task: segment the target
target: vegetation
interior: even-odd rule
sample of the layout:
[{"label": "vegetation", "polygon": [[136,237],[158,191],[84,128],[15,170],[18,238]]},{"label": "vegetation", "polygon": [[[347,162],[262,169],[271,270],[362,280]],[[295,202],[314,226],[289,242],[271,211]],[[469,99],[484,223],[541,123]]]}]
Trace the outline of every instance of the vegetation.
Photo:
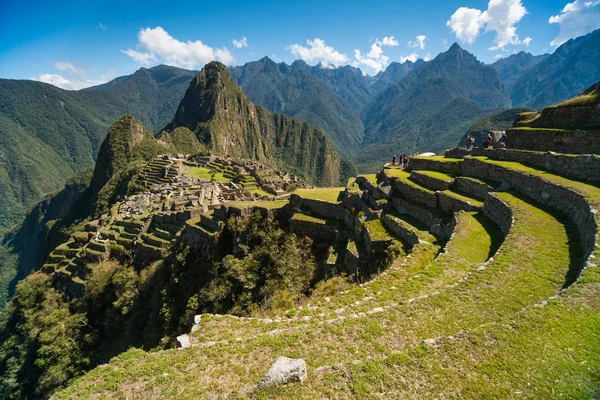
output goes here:
[{"label": "vegetation", "polygon": [[598,83],[588,89],[582,94],[570,99],[550,107],[562,108],[569,107],[581,107],[585,106],[592,107],[600,104],[600,83]]},{"label": "vegetation", "polygon": [[344,188],[340,187],[332,187],[330,188],[303,188],[297,189],[294,193],[303,198],[310,199],[328,201],[326,202],[338,203],[341,192]]},{"label": "vegetation", "polygon": [[214,180],[216,183],[223,182],[228,182],[232,179],[227,178],[221,173],[213,171],[207,168],[201,167],[187,167],[186,172],[191,176],[192,176],[210,181]]}]

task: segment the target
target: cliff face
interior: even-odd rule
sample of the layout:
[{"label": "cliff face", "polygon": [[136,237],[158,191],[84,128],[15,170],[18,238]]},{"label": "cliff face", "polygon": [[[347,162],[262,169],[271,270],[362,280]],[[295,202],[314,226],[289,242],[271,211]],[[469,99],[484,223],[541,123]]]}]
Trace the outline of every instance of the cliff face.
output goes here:
[{"label": "cliff face", "polygon": [[168,133],[179,127],[184,127],[195,133],[200,142],[207,146],[213,154],[238,158],[248,158],[275,165],[283,169],[292,171],[302,176],[311,183],[326,186],[338,184],[347,175],[346,171],[348,164],[343,161],[323,132],[306,123],[284,115],[271,113],[261,106],[256,106],[233,80],[227,68],[218,62],[211,62],[193,79],[171,123],[164,128]]}]

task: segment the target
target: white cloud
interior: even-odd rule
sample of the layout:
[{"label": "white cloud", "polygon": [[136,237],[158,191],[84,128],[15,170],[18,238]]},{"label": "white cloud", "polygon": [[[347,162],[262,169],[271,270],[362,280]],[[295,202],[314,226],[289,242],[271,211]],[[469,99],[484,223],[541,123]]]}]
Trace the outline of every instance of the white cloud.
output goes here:
[{"label": "white cloud", "polygon": [[521,42],[516,32],[516,24],[527,14],[527,10],[522,4],[522,0],[490,0],[488,4],[487,10],[483,11],[476,9],[464,7],[458,8],[450,18],[446,24],[454,33],[458,39],[465,43],[472,44],[480,34],[482,29],[485,28],[485,32],[495,31],[496,35],[494,39],[494,46],[490,47],[489,50],[503,50],[506,45],[518,45],[523,44],[528,45],[532,38],[527,38]]},{"label": "white cloud", "polygon": [[397,46],[399,45],[398,41],[393,37],[395,36],[391,36],[387,37],[387,36],[382,39],[383,40],[376,39],[376,43],[381,46],[385,46],[392,47]]},{"label": "white cloud", "polygon": [[32,80],[40,81],[46,83],[51,84],[60,88],[68,90],[77,90],[92,86],[98,85],[104,83],[105,81],[92,80],[82,79],[69,80],[63,76],[56,74],[43,74],[38,77],[31,77]]},{"label": "white cloud", "polygon": [[418,54],[416,53],[412,53],[407,56],[401,56],[400,58],[400,62],[403,63],[407,61],[416,62],[419,58]]},{"label": "white cloud", "polygon": [[354,56],[355,60],[353,64],[356,68],[362,66],[367,68],[371,72],[375,74],[385,69],[389,63],[389,57],[384,54],[383,47],[394,47],[399,45],[398,41],[392,36],[387,36],[382,39],[376,38],[368,53],[364,54],[358,49],[354,49]]},{"label": "white cloud", "polygon": [[517,45],[522,43],[519,38],[516,32],[516,28],[515,24],[519,22],[527,13],[526,8],[522,5],[521,0],[489,0],[486,21],[486,32],[492,31],[496,32],[495,42],[496,46],[492,47],[490,50],[502,49],[509,44]]},{"label": "white cloud", "polygon": [[79,68],[75,67],[72,63],[68,62],[55,62],[54,64],[56,68],[62,71],[69,71],[75,74],[81,75],[85,75],[85,71]]},{"label": "white cloud", "polygon": [[481,29],[485,23],[483,14],[480,10],[462,7],[457,9],[446,24],[455,34],[458,39],[471,45],[479,35]]},{"label": "white cloud", "polygon": [[528,47],[531,42],[533,39],[530,37],[526,37],[526,38],[522,40],[522,43],[526,46]]},{"label": "white cloud", "polygon": [[408,46],[412,48],[420,48],[421,50],[425,49],[425,40],[428,38],[424,35],[418,35],[414,41],[410,41],[408,42]]},{"label": "white cloud", "polygon": [[235,58],[227,48],[213,48],[204,44],[201,40],[182,42],[174,38],[166,31],[162,27],[140,29],[138,34],[139,46],[148,52],[141,52],[130,49],[121,51],[135,60],[136,62],[147,65],[160,60],[169,65],[191,69],[200,68],[210,61],[216,60],[228,65],[235,62]]},{"label": "white cloud", "polygon": [[337,66],[343,65],[348,62],[348,56],[337,51],[332,46],[327,46],[323,40],[316,37],[314,40],[307,40],[306,42],[308,46],[306,47],[299,44],[294,44],[289,47],[289,50],[295,55],[299,57],[304,61],[309,63],[314,62],[323,62]]},{"label": "white cloud", "polygon": [[427,62],[431,60],[431,54],[429,52],[426,54],[427,55],[423,57],[423,60]]},{"label": "white cloud", "polygon": [[100,29],[104,30],[108,29],[106,28],[108,27],[101,22],[99,22],[99,25]]},{"label": "white cloud", "polygon": [[246,37],[242,37],[242,39],[238,41],[239,40],[233,39],[232,42],[233,46],[238,49],[245,47],[248,47],[247,40],[247,38]]},{"label": "white cloud", "polygon": [[143,65],[149,65],[157,61],[158,61],[158,59],[155,54],[151,53],[144,53],[136,51],[132,49],[127,49],[129,50],[121,50],[121,52],[127,55],[133,59],[137,62]]},{"label": "white cloud", "polygon": [[587,1],[581,0],[575,0],[574,2],[566,4],[562,11],[557,15],[549,17],[549,24],[559,24],[559,34],[550,44],[555,47],[559,46],[570,39],[586,34],[600,27],[600,0]]}]

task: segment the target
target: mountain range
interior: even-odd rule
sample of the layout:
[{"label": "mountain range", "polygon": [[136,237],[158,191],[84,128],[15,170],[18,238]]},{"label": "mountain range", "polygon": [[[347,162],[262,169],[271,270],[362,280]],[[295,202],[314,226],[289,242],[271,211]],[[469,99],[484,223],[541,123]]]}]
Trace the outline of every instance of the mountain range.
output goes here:
[{"label": "mountain range", "polygon": [[[527,53],[519,53],[488,66],[479,62],[468,52],[455,45],[431,61],[393,63],[374,77],[363,75],[359,69],[348,66],[330,69],[297,61],[288,66],[266,58],[230,69],[232,77],[248,95],[250,100],[272,112],[282,113],[310,123],[325,132],[341,156],[352,160],[361,171],[372,171],[395,154],[428,151],[438,152],[454,145],[476,119],[516,106],[536,108],[562,101],[578,93],[600,78],[600,30],[567,42],[550,55],[534,56]],[[143,68],[131,75],[117,78],[109,83],[79,91],[66,91],[44,83],[31,81],[0,80],[0,192],[0,235],[21,220],[29,208],[46,194],[60,189],[69,176],[91,166],[110,124],[124,114],[131,114],[154,133],[168,123],[174,114],[195,72],[168,66],[158,66],[148,69]]]}]

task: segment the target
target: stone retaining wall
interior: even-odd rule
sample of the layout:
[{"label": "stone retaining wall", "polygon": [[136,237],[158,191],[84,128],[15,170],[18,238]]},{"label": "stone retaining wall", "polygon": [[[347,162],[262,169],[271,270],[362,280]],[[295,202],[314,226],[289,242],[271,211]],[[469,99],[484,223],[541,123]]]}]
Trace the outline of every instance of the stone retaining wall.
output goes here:
[{"label": "stone retaining wall", "polygon": [[391,181],[393,189],[403,197],[420,204],[422,204],[428,207],[435,208],[437,207],[438,198],[435,192],[426,191],[419,188],[413,186],[407,183],[392,179]]},{"label": "stone retaining wall", "polygon": [[583,154],[600,154],[600,131],[591,131],[577,130],[571,131],[555,129],[533,130],[514,128],[507,131],[507,137],[506,146],[510,149],[518,149],[538,151],[553,151],[562,153]]},{"label": "stone retaining wall", "polygon": [[442,192],[437,193],[440,207],[444,212],[449,213],[461,211],[478,211],[479,207],[472,204],[466,201],[452,196]]},{"label": "stone retaining wall", "polygon": [[467,177],[457,177],[454,182],[454,186],[453,187],[456,191],[461,192],[482,200],[486,200],[487,194],[495,189],[493,187],[487,184],[475,180]]},{"label": "stone retaining wall", "polygon": [[426,157],[418,157],[410,160],[409,168],[412,170],[426,170],[437,171],[446,173],[459,175],[461,171],[461,162],[452,162],[439,160]]},{"label": "stone retaining wall", "polygon": [[298,235],[307,236],[316,241],[328,242],[329,243],[334,241],[336,237],[336,227],[322,223],[305,220],[291,219],[289,225],[290,232]]},{"label": "stone retaining wall", "polygon": [[411,229],[404,224],[402,220],[393,216],[385,215],[383,219],[384,225],[389,229],[397,236],[401,238],[410,248],[419,243],[419,239],[416,233]]},{"label": "stone retaining wall", "polygon": [[535,201],[566,214],[576,225],[581,236],[584,253],[586,258],[591,254],[595,246],[598,227],[595,218],[596,210],[592,209],[583,195],[573,190],[545,180],[537,176],[527,174],[522,172],[510,170],[498,165],[489,164],[477,159],[466,158],[463,163],[463,174],[470,176],[497,181],[508,181],[516,190]]},{"label": "stone retaining wall", "polygon": [[199,227],[195,226],[193,222],[189,221],[185,226],[181,234],[180,239],[183,243],[189,245],[192,250],[197,253],[208,259],[212,259],[215,253],[217,243],[219,237],[219,233],[211,234],[205,231]]},{"label": "stone retaining wall", "polygon": [[506,237],[513,223],[514,219],[512,211],[508,205],[493,193],[488,193],[482,210],[484,215],[496,223],[497,224],[505,238]]},{"label": "stone retaining wall", "polygon": [[446,181],[436,178],[430,176],[419,172],[420,171],[412,171],[410,176],[412,180],[422,185],[435,190],[445,190],[449,189],[452,184],[453,184],[454,180]]},{"label": "stone retaining wall", "polygon": [[348,228],[352,228],[354,219],[354,217],[350,211],[346,209],[342,203],[338,204],[320,200],[310,199],[306,199],[294,194],[290,198],[290,203],[299,209],[308,211],[313,214],[327,219],[331,219],[339,221],[345,224]]},{"label": "stone retaining wall", "polygon": [[488,151],[486,155],[490,158],[502,161],[514,161],[555,172],[562,175],[592,182],[600,182],[600,155],[567,155],[558,153],[546,152],[540,152],[512,149],[506,149],[504,150],[494,150]]},{"label": "stone retaining wall", "polygon": [[600,126],[600,108],[596,106],[580,106],[576,107],[547,107],[542,110],[539,117],[530,122],[522,121],[520,124],[532,127],[546,128],[563,127],[595,128]]},{"label": "stone retaining wall", "polygon": [[393,197],[391,200],[393,207],[401,214],[408,214],[421,222],[427,226],[432,234],[437,237],[443,239],[449,239],[452,233],[453,227],[451,228],[440,218],[436,216],[430,211],[397,197]]}]

